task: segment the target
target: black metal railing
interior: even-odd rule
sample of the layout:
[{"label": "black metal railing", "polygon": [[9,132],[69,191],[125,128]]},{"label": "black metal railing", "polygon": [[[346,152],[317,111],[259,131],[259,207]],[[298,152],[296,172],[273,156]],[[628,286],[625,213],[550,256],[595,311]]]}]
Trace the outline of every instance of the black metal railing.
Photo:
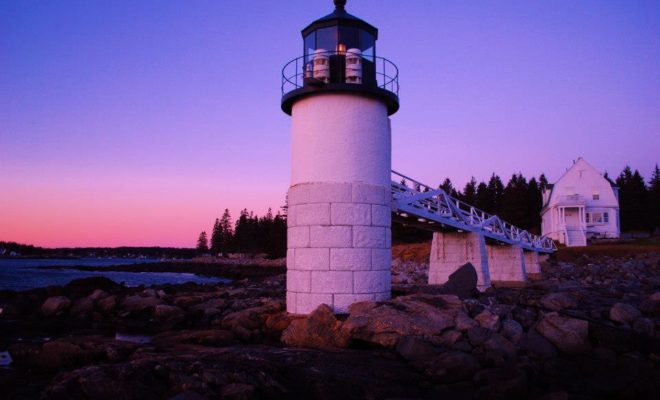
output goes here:
[{"label": "black metal railing", "polygon": [[[396,65],[383,57],[363,55],[359,56],[361,64],[359,69],[360,73],[359,79],[355,79],[356,73],[351,73],[347,75],[347,71],[352,69],[346,65],[347,52],[319,52],[298,57],[288,62],[282,69],[282,79],[281,90],[283,96],[292,91],[308,86],[321,86],[325,84],[346,84],[376,87],[389,91],[398,96],[399,89],[398,76],[398,69]],[[327,65],[315,65],[315,60],[327,60]]]}]

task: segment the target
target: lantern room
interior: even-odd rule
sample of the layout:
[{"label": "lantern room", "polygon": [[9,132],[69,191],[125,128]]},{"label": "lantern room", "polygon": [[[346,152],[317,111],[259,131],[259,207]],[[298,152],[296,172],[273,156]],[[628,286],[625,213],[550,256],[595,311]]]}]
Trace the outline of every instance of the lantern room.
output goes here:
[{"label": "lantern room", "polygon": [[376,55],[376,42],[379,31],[374,26],[350,14],[345,10],[346,0],[334,0],[335,8],[332,13],[313,22],[302,30],[303,44],[303,55],[291,61],[283,68],[282,81],[282,109],[290,116],[293,103],[299,98],[321,92],[352,92],[383,99],[387,104],[390,115],[398,110],[398,69],[392,62]]}]

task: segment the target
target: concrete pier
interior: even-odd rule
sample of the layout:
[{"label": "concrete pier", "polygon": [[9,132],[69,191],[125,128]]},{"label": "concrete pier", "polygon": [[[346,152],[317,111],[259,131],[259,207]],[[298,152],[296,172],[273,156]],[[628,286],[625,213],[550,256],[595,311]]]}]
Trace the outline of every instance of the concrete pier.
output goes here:
[{"label": "concrete pier", "polygon": [[488,259],[488,265],[490,273],[491,281],[502,282],[512,282],[521,283],[527,281],[525,258],[523,254],[523,250],[520,246],[512,245],[487,245]]},{"label": "concrete pier", "polygon": [[484,290],[490,286],[490,278],[485,240],[483,236],[477,233],[467,232],[435,232],[433,235],[430,258],[429,269],[429,284],[441,284],[447,282],[449,276],[465,263],[470,263],[476,268],[478,279],[477,285],[479,290]]}]

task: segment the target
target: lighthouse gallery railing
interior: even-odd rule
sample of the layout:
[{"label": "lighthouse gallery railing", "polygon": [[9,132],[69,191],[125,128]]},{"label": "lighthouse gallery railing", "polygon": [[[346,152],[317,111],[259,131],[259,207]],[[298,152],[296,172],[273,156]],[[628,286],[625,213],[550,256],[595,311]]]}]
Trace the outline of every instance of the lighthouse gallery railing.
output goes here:
[{"label": "lighthouse gallery railing", "polygon": [[[325,52],[300,56],[288,62],[282,69],[282,79],[281,90],[283,96],[291,91],[302,88],[308,84],[305,80],[306,71],[312,63],[315,56],[325,56],[329,58],[336,57],[346,57],[346,52],[327,51]],[[364,83],[357,84],[353,83],[355,85],[373,85],[393,93],[398,96],[399,88],[399,84],[398,80],[399,74],[398,67],[392,62],[385,58],[376,56],[362,55],[361,57],[365,64],[370,63],[369,66],[376,70],[371,72],[374,74],[375,82],[371,82],[367,79]],[[340,63],[330,66],[333,78],[330,83],[345,83],[345,67]],[[364,75],[368,74],[366,67]]]}]

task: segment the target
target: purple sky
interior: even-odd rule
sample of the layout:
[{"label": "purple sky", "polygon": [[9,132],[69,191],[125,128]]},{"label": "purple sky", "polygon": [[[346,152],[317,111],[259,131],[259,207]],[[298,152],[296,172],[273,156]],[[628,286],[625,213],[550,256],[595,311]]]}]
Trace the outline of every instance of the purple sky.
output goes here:
[{"label": "purple sky", "polygon": [[[288,186],[290,163],[289,117],[280,111],[280,71],[285,62],[301,54],[300,28],[333,10],[331,0],[244,1],[190,1],[7,1],[0,3],[0,238],[49,246],[76,245],[165,245],[192,246],[199,230],[208,229],[226,207],[236,216],[243,206],[260,213],[281,206]],[[432,185],[449,176],[460,187],[473,175],[483,181],[494,171],[506,180],[514,171],[557,179],[578,155],[614,176],[628,163],[648,178],[656,162],[660,162],[660,1],[440,1],[349,0],[347,10],[380,28],[377,53],[399,65],[401,110],[393,116],[393,168]]]}]

